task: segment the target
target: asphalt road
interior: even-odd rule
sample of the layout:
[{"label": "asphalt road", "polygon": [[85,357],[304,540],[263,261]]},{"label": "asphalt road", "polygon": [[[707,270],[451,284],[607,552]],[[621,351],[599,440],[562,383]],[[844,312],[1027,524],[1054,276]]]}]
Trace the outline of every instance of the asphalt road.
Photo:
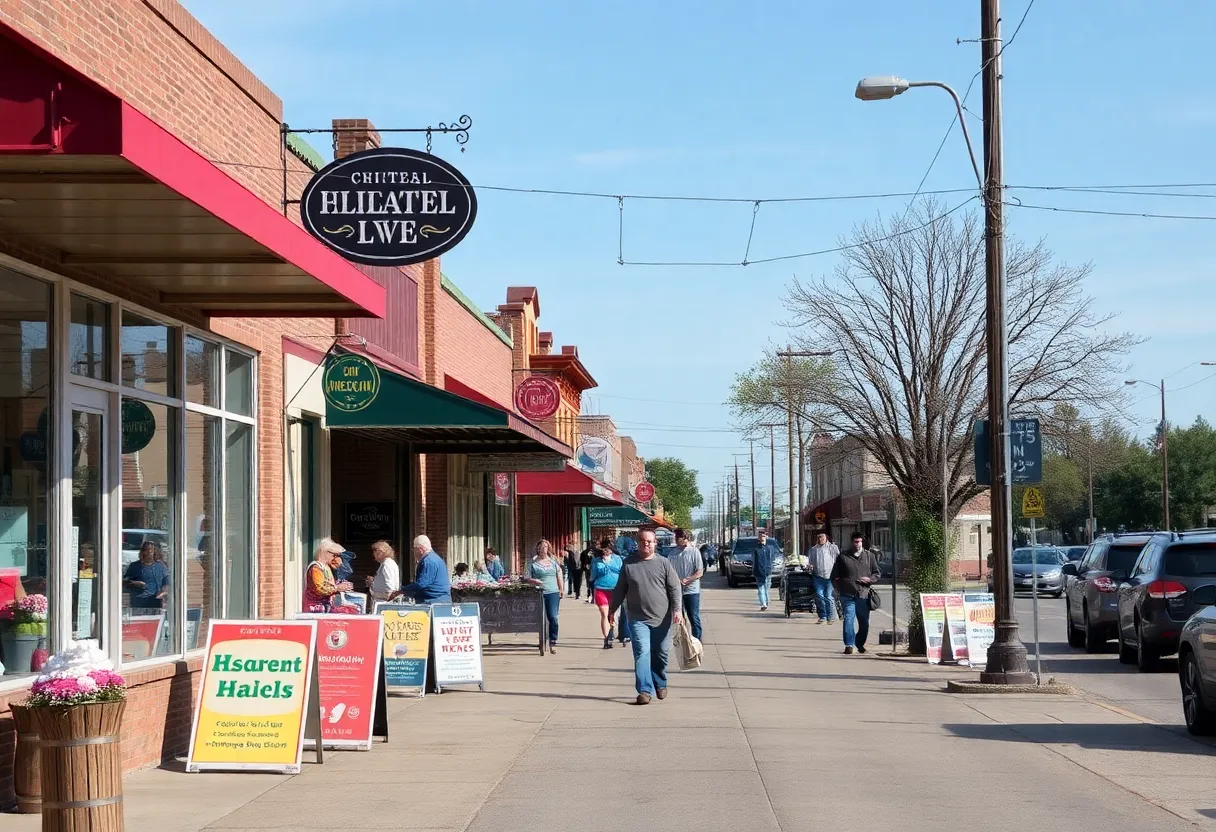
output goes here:
[{"label": "asphalt road", "polygon": [[[1039,599],[1039,651],[1044,679],[1052,677],[1081,689],[1097,698],[1151,721],[1185,733],[1175,658],[1162,659],[1159,672],[1142,674],[1134,666],[1119,664],[1115,641],[1110,641],[1105,653],[1088,655],[1083,648],[1070,648],[1067,643],[1064,622],[1064,600],[1041,595]],[[1035,669],[1033,601],[1029,595],[1017,595],[1015,602],[1022,639],[1030,653],[1031,669]],[[873,614],[872,629],[890,629],[891,589],[889,582],[881,587],[884,608]],[[905,587],[897,587],[900,629],[904,629],[909,613],[909,597]],[[754,594],[754,585],[745,584],[736,591]],[[707,581],[719,580],[711,570]],[[779,604],[774,588],[773,599],[774,608]]]}]

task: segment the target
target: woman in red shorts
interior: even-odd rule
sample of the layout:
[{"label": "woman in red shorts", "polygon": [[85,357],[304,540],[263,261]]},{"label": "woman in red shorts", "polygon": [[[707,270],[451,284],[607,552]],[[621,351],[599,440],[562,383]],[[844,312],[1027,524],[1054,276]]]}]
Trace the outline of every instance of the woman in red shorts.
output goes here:
[{"label": "woman in red shorts", "polygon": [[612,594],[618,581],[623,560],[613,551],[612,542],[606,538],[600,541],[598,551],[591,564],[590,581],[593,591],[593,597],[601,616],[601,629],[604,640],[603,649],[611,649],[614,636],[613,625],[608,613]]}]

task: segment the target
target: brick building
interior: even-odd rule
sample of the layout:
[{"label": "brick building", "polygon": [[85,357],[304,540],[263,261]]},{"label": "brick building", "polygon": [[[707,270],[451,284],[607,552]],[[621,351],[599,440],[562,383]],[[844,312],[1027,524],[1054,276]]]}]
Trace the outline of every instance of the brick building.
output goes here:
[{"label": "brick building", "polygon": [[[481,455],[571,457],[573,448],[512,412],[514,339],[470,302],[434,261],[402,269],[354,266],[306,234],[284,202],[295,198],[324,159],[303,140],[282,133],[283,103],[174,0],[16,0],[0,5],[0,520],[0,604],[22,594],[46,594],[51,607],[43,647],[53,651],[72,639],[95,638],[131,684],[122,744],[126,768],[151,765],[185,750],[209,620],[290,617],[299,611],[302,573],[320,537],[347,538],[363,575],[374,533],[407,551],[411,537],[425,531],[448,561],[475,559],[488,543],[512,550],[517,506],[495,500]],[[378,368],[385,400],[356,420],[335,414],[320,385],[328,363],[343,356]],[[12,801],[10,702],[24,698],[38,661],[14,662],[11,642],[4,640],[0,681],[0,806]],[[379,136],[366,120],[335,120],[337,156],[378,144]],[[145,597],[133,583],[144,547],[170,574],[161,598]],[[355,532],[353,513],[380,524]]]}]

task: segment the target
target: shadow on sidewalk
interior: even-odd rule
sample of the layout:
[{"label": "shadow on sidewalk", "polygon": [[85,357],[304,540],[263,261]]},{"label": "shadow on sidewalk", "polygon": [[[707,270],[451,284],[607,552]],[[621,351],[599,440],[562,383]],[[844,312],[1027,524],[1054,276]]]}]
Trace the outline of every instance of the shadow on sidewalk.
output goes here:
[{"label": "shadow on sidewalk", "polygon": [[484,695],[495,696],[541,698],[568,700],[578,700],[619,704],[623,706],[634,706],[634,701],[636,697],[636,692],[619,697],[613,696],[593,696],[578,694],[539,692],[509,691],[499,691],[487,690]]},{"label": "shadow on sidewalk", "polygon": [[[808,679],[844,680],[880,682],[915,682],[935,685],[939,690],[942,685],[941,680],[929,676],[841,674],[812,672],[802,673],[769,672],[757,671],[724,671],[701,668],[691,672],[700,675],[716,675],[732,677]],[[600,671],[612,673],[627,673],[631,674],[635,671],[631,668],[596,668]]]},{"label": "shadow on sidewalk", "polygon": [[1165,752],[1211,756],[1216,746],[1174,732],[1167,727],[1144,723],[1099,723],[1067,724],[1052,723],[1002,724],[947,724],[942,726],[960,738],[1012,742],[1027,742],[1039,744],[1074,744],[1086,749],[1123,750]]}]

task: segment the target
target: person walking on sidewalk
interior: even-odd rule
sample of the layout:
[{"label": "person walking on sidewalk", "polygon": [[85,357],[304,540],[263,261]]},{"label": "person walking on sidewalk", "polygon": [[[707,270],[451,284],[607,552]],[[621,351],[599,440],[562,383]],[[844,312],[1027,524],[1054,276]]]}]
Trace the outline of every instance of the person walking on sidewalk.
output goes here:
[{"label": "person walking on sidewalk", "polygon": [[702,554],[692,543],[690,534],[682,528],[677,528],[674,533],[677,549],[668,557],[682,583],[682,603],[684,616],[688,619],[693,636],[699,640],[702,634],[700,611],[701,589],[700,582],[704,572],[704,562]]},{"label": "person walking on sidewalk", "polygon": [[[871,587],[880,579],[880,569],[872,552],[865,548],[863,535],[859,531],[852,536],[852,549],[836,558],[831,577],[841,600],[843,623],[844,654],[851,654],[855,651],[865,654],[865,643],[868,635],[870,611],[869,598]],[[854,617],[856,617],[856,630],[854,626]]]},{"label": "person walking on sidewalk", "polygon": [[594,543],[589,543],[587,547],[579,554],[579,567],[582,572],[587,584],[587,590],[586,603],[593,603],[593,591],[591,577],[591,570],[593,555],[595,551]]},{"label": "person walking on sidewalk", "polygon": [[572,545],[567,545],[565,549],[565,563],[567,590],[567,595],[577,599],[581,597],[583,574],[577,549]]},{"label": "person walking on sidewalk", "polygon": [[672,638],[672,627],[682,622],[681,605],[681,582],[670,560],[656,556],[656,536],[650,529],[639,532],[637,554],[630,555],[623,564],[619,580],[613,592],[609,615],[624,604],[627,613],[635,665],[636,705],[648,705],[654,697],[665,700],[668,690],[667,667]]},{"label": "person walking on sidewalk", "polygon": [[542,539],[536,544],[534,556],[528,567],[526,580],[542,588],[544,607],[547,622],[549,653],[555,653],[558,639],[559,625],[558,619],[563,579],[561,565],[552,552],[552,545],[546,540]]},{"label": "person walking on sidewalk", "polygon": [[603,649],[613,649],[612,641],[615,636],[613,622],[609,612],[613,592],[618,582],[623,560],[613,550],[611,539],[605,538],[600,541],[598,551],[591,565],[589,581],[592,589],[595,603],[599,610],[601,618],[601,631],[604,638]]},{"label": "person walking on sidewalk", "polygon": [[808,566],[811,572],[815,592],[818,615],[818,623],[822,625],[835,622],[835,600],[833,592],[832,575],[836,560],[840,554],[839,548],[833,543],[829,542],[826,534],[821,532],[817,534],[815,543],[810,547],[807,554]]},{"label": "person walking on sidewalk", "polygon": [[758,535],[758,545],[753,556],[753,572],[757,585],[759,607],[761,611],[766,611],[769,606],[772,569],[774,564],[781,554],[780,548],[773,542],[769,540],[765,530],[759,530]]}]

